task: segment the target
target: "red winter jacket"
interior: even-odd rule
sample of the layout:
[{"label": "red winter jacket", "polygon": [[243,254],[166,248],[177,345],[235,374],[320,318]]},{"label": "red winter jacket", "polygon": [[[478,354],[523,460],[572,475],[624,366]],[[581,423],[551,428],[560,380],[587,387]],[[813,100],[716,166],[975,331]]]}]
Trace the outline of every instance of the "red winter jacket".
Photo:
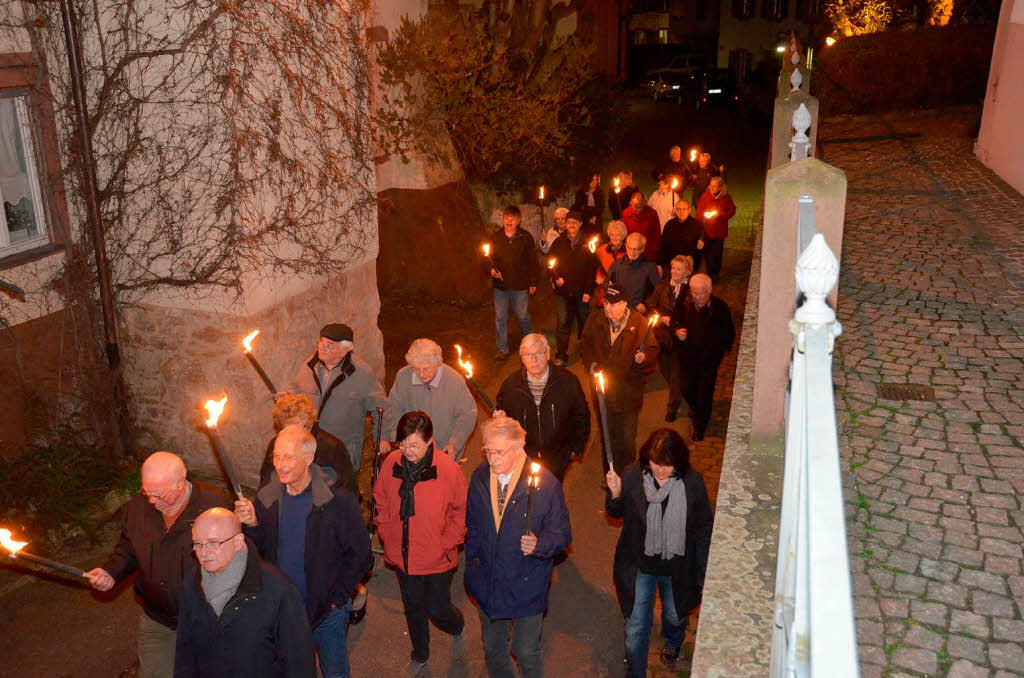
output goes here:
[{"label": "red winter jacket", "polygon": [[403,479],[396,477],[396,465],[403,457],[400,449],[390,453],[381,466],[374,492],[377,513],[375,521],[383,548],[385,561],[409,575],[422,575],[446,572],[456,567],[458,560],[457,547],[464,542],[466,531],[465,519],[466,513],[467,486],[460,467],[444,452],[434,448],[432,464],[424,470],[414,492],[414,514],[409,519],[408,571],[405,566],[402,552],[403,534],[403,522],[400,516],[401,498],[398,493]]},{"label": "red winter jacket", "polygon": [[[704,226],[705,237],[711,239],[723,239],[727,237],[728,231],[728,221],[736,214],[736,207],[731,197],[726,193],[720,193],[716,199],[709,191],[705,191],[700,198],[694,217]],[[705,219],[704,214],[710,211],[717,211],[716,215],[710,219]]]},{"label": "red winter jacket", "polygon": [[646,244],[643,254],[648,261],[657,262],[659,253],[662,230],[660,220],[656,211],[647,204],[638,213],[631,205],[623,211],[622,220],[626,226],[629,233],[638,232],[646,238]]}]

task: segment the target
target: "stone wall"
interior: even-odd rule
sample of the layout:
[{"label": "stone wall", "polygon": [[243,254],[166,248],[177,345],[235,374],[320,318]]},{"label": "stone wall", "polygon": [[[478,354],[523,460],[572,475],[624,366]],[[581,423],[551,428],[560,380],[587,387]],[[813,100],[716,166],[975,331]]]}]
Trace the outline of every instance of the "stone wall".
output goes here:
[{"label": "stone wall", "polygon": [[204,428],[205,411],[200,408],[207,399],[227,395],[229,399],[222,419],[221,436],[243,483],[254,484],[268,441],[273,434],[271,415],[273,404],[269,393],[242,353],[240,341],[252,329],[261,329],[253,352],[278,389],[285,387],[300,365],[314,351],[319,329],[328,322],[346,322],[354,328],[356,351],[382,378],[384,366],[381,335],[376,322],[380,307],[374,261],[367,261],[332,279],[308,284],[304,291],[285,297],[263,310],[243,317],[228,309],[223,313],[156,306],[139,306],[126,312],[124,327],[126,374],[137,407],[139,443],[150,449],[166,449],[184,456],[189,467],[216,474],[218,467]]}]

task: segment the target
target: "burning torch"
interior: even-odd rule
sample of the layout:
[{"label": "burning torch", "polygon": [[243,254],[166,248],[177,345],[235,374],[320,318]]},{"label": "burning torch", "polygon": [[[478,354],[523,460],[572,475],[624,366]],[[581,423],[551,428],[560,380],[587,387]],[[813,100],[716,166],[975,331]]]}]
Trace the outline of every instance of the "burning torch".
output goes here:
[{"label": "burning torch", "polygon": [[557,268],[557,257],[550,257],[547,262],[547,266],[550,278],[551,278],[552,282],[556,281],[559,276]]},{"label": "burning torch", "polygon": [[459,344],[454,345],[457,352],[457,362],[464,372],[466,381],[472,388],[476,394],[482,401],[489,412],[493,413],[496,408],[490,399],[472,377],[473,373],[473,368],[471,362],[462,360],[462,350]]},{"label": "burning torch", "polygon": [[659,315],[656,311],[648,322],[642,341],[638,350],[641,354],[645,351],[650,333],[652,328],[656,326],[659,319]]},{"label": "burning torch", "polygon": [[620,178],[616,176],[613,180],[613,187],[614,193],[619,194],[621,190],[620,183]]},{"label": "burning torch", "polygon": [[539,487],[539,473],[541,469],[541,465],[533,461],[530,465],[530,474],[528,477],[527,499],[526,520],[525,535],[532,534],[532,520],[533,498],[536,491]]},{"label": "burning torch", "polygon": [[595,380],[598,402],[598,411],[602,434],[602,439],[603,447],[609,469],[614,469],[613,457],[610,444],[605,397],[605,392],[606,388],[605,379],[602,371],[598,371],[593,374]]},{"label": "burning torch", "polygon": [[211,442],[221,462],[226,477],[239,499],[244,499],[240,483],[238,482],[229,458],[226,453],[222,442],[217,430],[217,424],[229,397],[225,395],[220,401],[209,400],[203,405],[209,415],[205,422]]},{"label": "burning torch", "polygon": [[42,566],[58,572],[80,578],[85,578],[85,572],[80,569],[23,551],[28,542],[15,541],[10,530],[6,529],[0,529],[0,544],[8,553],[11,560],[22,560]]},{"label": "burning torch", "polygon": [[698,154],[698,148],[695,147],[690,150],[689,157],[690,163],[692,163],[696,162]]},{"label": "burning torch", "polygon": [[245,356],[256,371],[271,394],[276,394],[277,390],[265,371],[252,353],[253,348],[252,345],[253,340],[259,335],[260,331],[257,329],[253,331],[242,340],[243,352]]}]

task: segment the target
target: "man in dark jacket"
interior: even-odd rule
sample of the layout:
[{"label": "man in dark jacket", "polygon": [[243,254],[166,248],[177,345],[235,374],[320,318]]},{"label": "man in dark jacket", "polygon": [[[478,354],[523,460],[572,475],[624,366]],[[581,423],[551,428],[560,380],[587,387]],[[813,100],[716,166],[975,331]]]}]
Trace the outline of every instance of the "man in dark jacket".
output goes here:
[{"label": "man in dark jacket", "polygon": [[527,455],[541,463],[562,482],[567,468],[573,457],[582,456],[587,444],[590,428],[590,413],[581,385],[573,373],[549,361],[550,349],[546,336],[534,333],[524,338],[519,349],[524,369],[515,372],[505,379],[497,394],[495,416],[507,416],[516,420],[526,431],[525,449]]},{"label": "man in dark jacket", "polygon": [[507,359],[509,352],[507,331],[508,315],[510,307],[516,318],[523,336],[533,332],[528,309],[529,296],[536,292],[538,277],[538,264],[533,237],[519,226],[521,219],[521,212],[514,204],[503,209],[503,227],[492,233],[488,247],[491,255],[484,261],[494,289],[495,321],[495,332],[497,351],[496,359],[500,361]]},{"label": "man in dark jacket", "polygon": [[191,558],[191,528],[196,517],[209,508],[230,506],[226,496],[215,488],[200,482],[187,480],[185,464],[179,457],[168,452],[156,452],[146,459],[141,469],[142,491],[127,503],[123,512],[120,538],[112,554],[102,566],[92,570],[85,575],[94,589],[107,591],[135,571],[139,572],[134,588],[142,607],[138,635],[139,678],[166,678],[173,674],[175,638],[183,577]]},{"label": "man in dark jacket", "polygon": [[557,322],[556,336],[557,346],[555,363],[561,366],[568,362],[569,341],[574,321],[577,329],[577,340],[581,335],[589,310],[589,306],[596,284],[597,258],[584,241],[582,231],[583,215],[577,211],[569,211],[566,222],[566,233],[556,240],[550,250],[549,268],[555,295]]},{"label": "man in dark jacket", "polygon": [[712,281],[706,274],[698,274],[691,277],[689,295],[674,311],[670,327],[676,338],[676,354],[679,361],[683,395],[694,410],[692,440],[698,441],[702,440],[711,415],[718,368],[724,354],[730,350],[736,336],[730,310],[726,302],[712,295]]},{"label": "man in dark jacket", "polygon": [[[592,374],[598,370],[603,372],[606,385],[606,406],[608,418],[609,443],[616,472],[620,474],[636,457],[636,434],[639,411],[642,407],[646,375],[658,362],[659,347],[653,332],[647,336],[647,324],[643,316],[629,308],[623,290],[615,285],[606,287],[604,313],[591,314],[586,325],[582,342],[583,364]],[[648,342],[641,352],[644,336]]]},{"label": "man in dark jacket", "polygon": [[236,513],[262,557],[275,564],[295,584],[303,598],[317,649],[323,678],[348,678],[349,670],[346,636],[351,607],[350,598],[371,564],[369,537],[355,495],[346,489],[334,487],[323,469],[312,463],[318,444],[310,432],[298,425],[284,427],[276,439],[274,449],[274,472],[270,482],[258,492],[255,502],[241,499],[235,503]]},{"label": "man in dark jacket", "polygon": [[238,518],[227,509],[212,509],[200,515],[192,529],[193,547],[200,565],[187,574],[183,587],[174,674],[175,678],[314,678],[316,673],[314,644],[301,598],[295,587],[278,569],[258,557],[255,547],[243,536]]},{"label": "man in dark jacket", "polygon": [[691,204],[696,206],[700,198],[707,189],[713,177],[724,177],[725,173],[725,165],[715,166],[710,163],[711,155],[705,152],[699,155],[698,160],[698,164],[691,174],[692,196]]},{"label": "man in dark jacket", "polygon": [[680,200],[675,203],[674,212],[675,216],[667,222],[663,231],[659,254],[659,265],[662,269],[663,275],[667,276],[672,259],[679,255],[692,257],[693,263],[693,271],[699,270],[703,248],[703,228],[700,222],[691,215],[691,206],[686,200]]},{"label": "man in dark jacket", "polygon": [[626,252],[627,256],[617,260],[611,265],[608,272],[609,280],[624,291],[630,307],[635,309],[642,314],[647,312],[645,304],[646,299],[661,280],[661,276],[656,265],[646,259],[643,253],[646,243],[646,239],[642,234],[634,232],[629,234],[626,239]]},{"label": "man in dark jacket", "polygon": [[488,674],[493,677],[514,677],[510,650],[514,652],[522,678],[540,678],[542,669],[541,634],[554,558],[567,548],[571,540],[570,522],[561,485],[541,464],[529,464],[525,451],[526,433],[517,422],[507,417],[496,417],[482,425],[483,448],[487,458],[475,471],[470,482],[467,501],[466,573],[464,579],[467,591],[478,603]]}]

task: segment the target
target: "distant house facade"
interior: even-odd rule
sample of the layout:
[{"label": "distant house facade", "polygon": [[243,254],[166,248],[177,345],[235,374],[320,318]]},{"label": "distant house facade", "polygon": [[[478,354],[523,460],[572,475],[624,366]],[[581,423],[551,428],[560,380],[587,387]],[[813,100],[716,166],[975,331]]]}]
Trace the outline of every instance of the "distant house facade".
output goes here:
[{"label": "distant house facade", "polygon": [[674,55],[704,55],[709,63],[713,61],[719,21],[719,7],[716,0],[640,0],[629,4],[628,25],[627,24],[630,63],[629,74],[634,78],[642,76],[646,71],[667,64]]},{"label": "distant house facade", "polygon": [[796,34],[801,44],[814,46],[823,40],[827,29],[824,24],[824,14],[825,0],[721,0],[720,19],[718,29],[717,63],[720,68],[730,68],[739,80],[743,80],[758,63],[776,57],[777,49],[791,32]]},{"label": "distant house facade", "polygon": [[1024,0],[1003,0],[994,44],[980,131],[975,153],[980,161],[998,174],[1018,192],[1024,193],[1024,125],[1020,124],[1024,116]]}]

